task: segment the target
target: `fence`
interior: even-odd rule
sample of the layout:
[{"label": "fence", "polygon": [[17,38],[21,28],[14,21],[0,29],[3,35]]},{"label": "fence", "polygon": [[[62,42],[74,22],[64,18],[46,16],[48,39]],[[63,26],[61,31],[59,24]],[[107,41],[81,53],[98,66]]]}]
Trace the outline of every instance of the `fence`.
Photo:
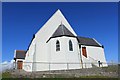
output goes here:
[{"label": "fence", "polygon": [[20,64],[16,62],[17,63],[13,63],[12,66],[13,68],[18,69],[20,68],[21,70],[20,66],[21,67],[20,65],[24,65],[23,66],[22,68],[27,67],[27,69],[31,69],[33,71],[37,71],[36,69],[39,67],[39,70],[38,71],[45,71],[60,70],[64,70],[77,69],[90,68],[105,67],[112,66],[116,65],[116,67],[118,63],[113,63],[112,61],[112,63],[98,62],[91,62],[93,63],[88,62],[84,63],[86,62],[82,63],[70,63],[58,62],[60,63],[52,62],[24,62],[21,64]]}]

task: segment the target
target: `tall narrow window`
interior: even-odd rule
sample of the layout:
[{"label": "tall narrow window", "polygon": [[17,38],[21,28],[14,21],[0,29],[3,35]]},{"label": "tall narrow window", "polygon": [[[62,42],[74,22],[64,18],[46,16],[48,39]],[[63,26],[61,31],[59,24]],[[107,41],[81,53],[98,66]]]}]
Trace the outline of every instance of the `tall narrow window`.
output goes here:
[{"label": "tall narrow window", "polygon": [[86,57],[87,59],[87,54],[86,47],[82,47],[82,55]]},{"label": "tall narrow window", "polygon": [[69,51],[73,51],[73,45],[71,40],[69,40]]},{"label": "tall narrow window", "polygon": [[56,51],[60,51],[60,43],[57,39],[56,44]]}]

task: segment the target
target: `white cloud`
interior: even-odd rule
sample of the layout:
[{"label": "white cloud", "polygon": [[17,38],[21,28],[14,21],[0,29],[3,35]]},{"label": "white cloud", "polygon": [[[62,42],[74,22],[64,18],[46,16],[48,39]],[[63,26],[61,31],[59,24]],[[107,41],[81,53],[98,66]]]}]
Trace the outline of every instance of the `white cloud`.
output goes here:
[{"label": "white cloud", "polygon": [[4,62],[0,64],[0,72],[3,71],[8,70],[6,69],[11,69],[15,66],[13,64],[14,60],[9,61],[11,62],[5,61]]},{"label": "white cloud", "polygon": [[8,64],[8,61],[5,61],[1,64],[3,65]]}]

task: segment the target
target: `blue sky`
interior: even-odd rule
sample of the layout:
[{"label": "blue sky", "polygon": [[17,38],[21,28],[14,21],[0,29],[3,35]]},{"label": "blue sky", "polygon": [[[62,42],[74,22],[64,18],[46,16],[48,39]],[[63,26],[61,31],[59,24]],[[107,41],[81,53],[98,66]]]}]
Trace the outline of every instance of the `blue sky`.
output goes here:
[{"label": "blue sky", "polygon": [[77,35],[81,36],[94,38],[102,44],[103,44],[105,48],[105,53],[106,59],[109,63],[112,59],[114,62],[118,62],[118,4],[116,3],[95,3],[89,2],[91,3],[86,3],[80,2],[82,3],[3,3],[2,11],[3,27],[2,32],[3,30],[2,38],[3,42],[2,51],[2,61],[11,61],[11,59],[13,59],[15,49],[20,50],[27,50],[29,44],[32,38],[33,34],[35,34],[46,22],[55,12],[58,9],[60,9],[74,30],[77,34]]}]

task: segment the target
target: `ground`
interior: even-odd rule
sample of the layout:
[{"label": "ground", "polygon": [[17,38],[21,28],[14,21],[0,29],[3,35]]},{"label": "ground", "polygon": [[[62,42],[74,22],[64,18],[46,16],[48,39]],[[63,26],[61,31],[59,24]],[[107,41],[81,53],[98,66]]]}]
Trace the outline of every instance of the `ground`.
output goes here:
[{"label": "ground", "polygon": [[7,70],[6,72],[2,73],[2,77],[5,79],[6,78],[32,78],[30,79],[37,78],[57,78],[55,79],[60,78],[118,78],[118,70],[119,72],[118,67],[117,65],[110,65],[110,66],[102,68],[96,68],[98,67],[86,69],[69,70],[55,71],[51,71],[35,72],[31,72],[33,73],[22,71],[24,70]]}]

